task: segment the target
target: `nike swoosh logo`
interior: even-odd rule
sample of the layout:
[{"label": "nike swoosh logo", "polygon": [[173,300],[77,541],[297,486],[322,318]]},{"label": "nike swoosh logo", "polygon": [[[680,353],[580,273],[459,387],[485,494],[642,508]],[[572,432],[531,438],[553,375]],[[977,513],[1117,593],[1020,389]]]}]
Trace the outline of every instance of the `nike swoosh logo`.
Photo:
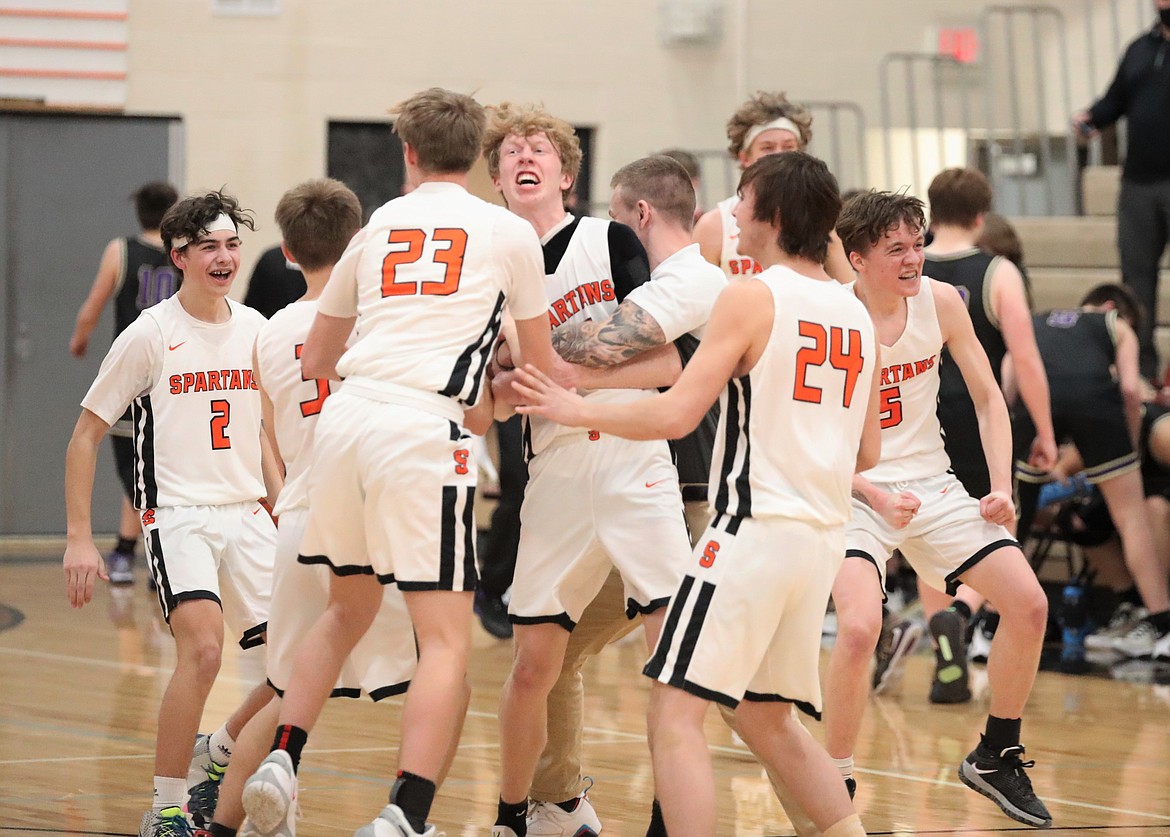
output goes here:
[{"label": "nike swoosh logo", "polygon": [[170,351],[174,351],[183,345],[188,341],[183,341],[178,344],[174,345],[169,345],[168,348]]},{"label": "nike swoosh logo", "polygon": [[646,488],[651,488],[665,481],[665,479],[661,479],[651,482],[646,482],[645,485]]},{"label": "nike swoosh logo", "polygon": [[254,516],[258,514],[261,510],[262,507],[259,507],[252,512]]},{"label": "nike swoosh logo", "polygon": [[975,772],[981,775],[990,774],[998,772],[998,768],[985,769],[972,765]]}]

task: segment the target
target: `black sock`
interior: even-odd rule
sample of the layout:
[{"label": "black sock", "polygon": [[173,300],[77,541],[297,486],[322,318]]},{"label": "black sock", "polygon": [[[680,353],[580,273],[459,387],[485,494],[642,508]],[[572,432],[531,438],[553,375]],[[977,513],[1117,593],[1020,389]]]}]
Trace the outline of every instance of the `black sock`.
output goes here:
[{"label": "black sock", "polygon": [[1133,605],[1138,606],[1143,606],[1143,601],[1135,585],[1123,590],[1117,592],[1118,600],[1128,602]]},{"label": "black sock", "polygon": [[137,538],[128,538],[120,536],[119,537],[114,551],[132,556],[136,553]]},{"label": "black sock", "polygon": [[527,826],[526,822],[527,806],[527,800],[516,803],[507,803],[501,798],[498,803],[498,809],[496,825],[510,827],[518,837],[527,837]]},{"label": "black sock", "polygon": [[206,829],[212,837],[236,837],[238,829],[234,829],[216,822],[212,822]]},{"label": "black sock", "polygon": [[298,770],[302,751],[307,741],[308,732],[294,725],[282,725],[277,727],[273,744],[270,751],[283,750],[287,752],[292,762],[294,773]]},{"label": "black sock", "polygon": [[970,606],[964,601],[956,599],[951,603],[951,609],[957,612],[963,619],[965,623],[971,621],[972,612]]},{"label": "black sock", "polygon": [[654,798],[652,806],[651,820],[646,833],[646,837],[667,837],[667,832],[660,804],[658,800]]},{"label": "black sock", "polygon": [[425,778],[409,772],[400,770],[390,793],[390,802],[401,809],[414,830],[420,834],[426,830],[426,822],[436,791],[436,783]]},{"label": "black sock", "polygon": [[1157,613],[1152,613],[1147,616],[1147,620],[1157,629],[1160,636],[1170,631],[1170,610]]},{"label": "black sock", "polygon": [[986,724],[985,733],[982,744],[985,749],[993,752],[997,756],[1005,749],[1019,744],[1021,718],[1005,719],[989,715]]},{"label": "black sock", "polygon": [[562,802],[553,803],[559,808],[563,810],[567,813],[571,813],[575,811],[581,802],[581,797],[577,796]]}]

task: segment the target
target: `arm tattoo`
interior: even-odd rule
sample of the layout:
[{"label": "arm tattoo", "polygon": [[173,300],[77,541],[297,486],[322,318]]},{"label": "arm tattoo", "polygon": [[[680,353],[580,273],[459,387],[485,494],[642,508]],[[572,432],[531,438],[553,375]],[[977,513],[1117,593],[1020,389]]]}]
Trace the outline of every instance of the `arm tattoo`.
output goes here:
[{"label": "arm tattoo", "polygon": [[553,332],[552,339],[554,348],[562,358],[568,362],[595,368],[606,367],[621,363],[645,351],[662,345],[666,342],[664,332],[655,319],[642,308],[630,301],[621,304],[608,319],[599,324],[591,322],[565,327]]},{"label": "arm tattoo", "polygon": [[872,509],[873,506],[864,493],[857,489],[852,489],[851,494],[852,498],[855,499],[864,505]]}]

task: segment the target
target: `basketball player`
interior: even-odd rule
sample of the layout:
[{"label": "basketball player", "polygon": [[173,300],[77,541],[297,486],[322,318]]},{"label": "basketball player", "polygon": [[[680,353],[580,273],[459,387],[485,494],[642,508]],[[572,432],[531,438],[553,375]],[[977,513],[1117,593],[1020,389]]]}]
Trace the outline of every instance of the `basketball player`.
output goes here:
[{"label": "basketball player", "polygon": [[[486,118],[482,106],[467,96],[431,87],[397,106],[394,128],[402,140],[408,180],[418,188],[378,209],[347,249],[323,291],[300,361],[306,378],[344,378],[342,388],[327,400],[316,427],[301,563],[327,565],[332,571],[328,608],[303,638],[283,697],[273,750],[244,790],[250,816],[254,808],[278,828],[291,814],[301,751],[344,662],[383,606],[382,584],[396,583],[406,600],[418,645],[418,669],[405,696],[398,774],[387,807],[357,834],[367,837],[435,835],[426,821],[444,766],[458,739],[466,707],[465,676],[476,582],[473,503],[477,470],[463,411],[481,404],[488,361],[507,306],[513,316],[521,355],[547,370],[552,358],[539,246],[530,225],[466,192],[467,175],[478,156]],[[474,423],[481,433],[491,421],[490,401],[484,401]],[[356,322],[358,338],[345,348]]]},{"label": "basketball player", "polygon": [[[495,835],[525,837],[529,795],[539,757],[547,741],[549,695],[562,674],[569,638],[615,566],[620,571],[627,619],[642,613],[651,647],[660,628],[665,607],[689,547],[677,474],[666,442],[631,442],[596,432],[562,428],[538,417],[525,425],[530,478],[522,508],[520,543],[510,605],[516,649],[513,668],[502,693],[500,710],[502,781]],[[531,224],[544,246],[548,315],[554,336],[564,328],[606,319],[650,277],[646,256],[633,231],[622,224],[567,214],[562,201],[577,174],[582,155],[571,126],[539,108],[503,103],[493,112],[484,144],[490,174],[511,210]],[[566,797],[541,800],[566,803],[592,834],[601,826],[578,792],[579,781]],[[628,401],[648,397],[643,389],[593,391],[590,399]],[[686,313],[681,333],[702,323],[706,314]],[[628,358],[648,348],[644,344],[622,348]],[[563,688],[581,688],[571,668]],[[668,302],[656,312],[665,317],[678,303]],[[577,712],[579,696],[564,711]],[[669,320],[654,327],[675,330]]]},{"label": "basketball player", "polygon": [[176,295],[147,310],[116,339],[86,397],[66,455],[67,546],[64,561],[68,595],[75,608],[91,599],[95,577],[105,577],[92,538],[90,510],[97,444],[132,401],[136,477],[135,496],[160,604],[176,641],[177,664],[160,706],[156,742],[153,807],[142,819],[140,837],[189,834],[191,827],[182,808],[189,802],[200,816],[214,809],[214,796],[240,729],[272,696],[266,684],[257,687],[224,727],[198,741],[195,762],[187,766],[206,698],[219,670],[225,621],[240,637],[241,648],[249,648],[264,641],[276,529],[258,501],[266,492],[262,466],[261,407],[253,377],[251,349],[264,317],[227,298],[239,266],[239,228],[253,223],[231,195],[213,192],[180,200],[163,217],[160,230],[164,245],[184,281]]},{"label": "basketball player", "polygon": [[[567,323],[553,333],[554,346],[564,360],[595,370],[614,369],[642,352],[674,342],[681,355],[692,356],[716,297],[727,284],[722,272],[702,258],[691,238],[695,197],[687,169],[669,156],[646,157],[622,167],[611,179],[610,217],[633,230],[648,255],[651,281],[636,287],[604,320]],[[601,828],[589,799],[582,794],[581,743],[584,689],[580,668],[609,643],[631,631],[620,574],[611,572],[600,592],[586,608],[569,639],[559,677],[548,696],[548,740],[534,773],[527,827],[529,836],[578,834],[582,828]],[[713,410],[693,433],[673,445],[689,531],[697,538],[708,522],[706,483],[718,414]],[[502,396],[514,400],[514,390],[509,386]],[[657,810],[652,819],[661,821]]]},{"label": "basketball player", "polygon": [[[138,220],[142,229],[138,236],[113,239],[105,248],[90,292],[78,313],[75,328],[70,340],[70,354],[79,358],[86,356],[90,337],[106,304],[114,299],[114,337],[118,336],[142,311],[173,295],[178,286],[178,276],[163,245],[158,227],[164,214],[179,199],[176,190],[168,182],[149,182],[133,193]],[[141,533],[139,520],[131,501],[134,493],[133,446],[131,440],[130,416],[128,412],[115,422],[109,433],[119,478],[124,492],[117,545],[105,558],[107,573],[111,584],[131,584],[136,546]]]},{"label": "basketball player", "polygon": [[[959,295],[952,286],[922,277],[924,217],[922,202],[905,194],[867,192],[848,201],[836,227],[858,277],[852,289],[873,318],[882,348],[881,390],[882,454],[877,466],[854,477],[853,516],[846,529],[846,556],[832,588],[839,628],[827,675],[826,746],[853,791],[853,752],[868,694],[867,667],[880,633],[885,563],[897,548],[926,582],[953,594],[960,581],[987,598],[1002,616],[987,669],[993,696],[982,742],[959,766],[959,779],[996,802],[1008,816],[1030,825],[1047,828],[1052,818],[1031,789],[1019,737],[1021,717],[1037,669],[1047,617],[1047,600],[1032,570],[1006,525],[1015,518],[1011,494],[1011,432],[1006,405]],[[974,402],[992,490],[982,498],[972,498],[950,471],[936,415],[940,359],[944,346],[959,368]]]},{"label": "basketball player", "polygon": [[[1113,637],[1108,646],[1131,657],[1170,658],[1170,571],[1165,554],[1156,550],[1140,472],[1142,408],[1139,357],[1140,310],[1130,288],[1106,283],[1088,291],[1079,310],[1057,310],[1035,316],[1036,338],[1052,388],[1052,418],[1062,437],[1074,443],[1080,455],[1086,480],[1099,489],[1120,536],[1126,563],[1149,613],[1122,635]],[[1022,523],[1032,519],[1040,486],[1048,476],[1025,462],[1015,463],[1020,485]],[[1027,417],[1017,417],[1024,433],[1031,429]]]},{"label": "basketball player", "polygon": [[[728,152],[743,170],[760,158],[769,154],[805,149],[812,138],[812,114],[803,106],[790,102],[784,92],[758,92],[740,106],[727,123]],[[700,244],[702,255],[710,262],[721,267],[731,282],[761,271],[761,265],[738,251],[738,230],[734,216],[734,209],[739,199],[738,195],[733,195],[717,203],[716,207],[703,215],[695,225],[694,240]],[[827,256],[826,267],[831,276],[843,282],[852,280],[852,272],[834,232]]]},{"label": "basketball player", "polygon": [[702,730],[710,701],[735,708],[740,733],[787,786],[826,837],[865,834],[830,760],[795,719],[790,704],[819,716],[818,656],[825,603],[844,548],[843,527],[849,516],[850,474],[878,460],[877,348],[867,312],[826,274],[821,266],[840,204],[837,184],[824,163],[798,151],[761,160],[744,171],[736,213],[743,250],[766,267],[754,280],[732,284],[717,301],[703,340],[678,382],[667,393],[627,404],[602,403],[570,394],[533,370],[521,375],[522,412],[541,415],[561,423],[634,438],[676,438],[692,430],[718,396],[722,410],[710,481],[716,517],[697,547],[670,606],[670,615],[644,673],[655,679],[649,708],[655,783],[669,833],[675,837],[717,834],[715,784]]},{"label": "basketball player", "polygon": [[[1034,439],[1014,439],[1020,459],[1027,459],[1035,469],[1046,473],[1055,463],[1057,452],[1052,427],[1047,378],[1036,344],[1025,286],[1018,268],[1008,260],[981,250],[977,244],[983,230],[983,219],[991,209],[992,193],[987,177],[973,168],[948,168],[936,176],[929,185],[932,242],[926,249],[925,275],[958,288],[997,382],[1001,384],[1004,358],[1010,352],[1020,397],[1037,431]],[[969,622],[983,600],[967,586],[954,599],[930,587],[919,578],[919,592],[935,648],[936,664],[930,690],[931,703],[955,703],[969,700],[966,636]],[[990,492],[989,471],[983,455],[975,409],[960,371],[944,350],[940,371],[938,415],[944,438],[944,447],[955,475],[972,497],[984,497]]]}]

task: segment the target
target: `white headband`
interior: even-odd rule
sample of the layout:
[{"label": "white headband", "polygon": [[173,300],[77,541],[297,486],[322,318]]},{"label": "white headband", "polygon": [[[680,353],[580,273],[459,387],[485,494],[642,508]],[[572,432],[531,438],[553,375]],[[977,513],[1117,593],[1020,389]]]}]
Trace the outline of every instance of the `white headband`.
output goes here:
[{"label": "white headband", "polygon": [[740,151],[747,151],[756,137],[767,131],[778,129],[788,131],[794,135],[803,146],[803,138],[799,127],[788,118],[781,116],[768,123],[753,126],[746,134]]},{"label": "white headband", "polygon": [[[200,237],[215,231],[230,231],[236,234],[237,230],[236,224],[228,214],[222,212],[201,232]],[[181,249],[191,242],[185,237],[179,236],[172,240],[172,249]]]}]

